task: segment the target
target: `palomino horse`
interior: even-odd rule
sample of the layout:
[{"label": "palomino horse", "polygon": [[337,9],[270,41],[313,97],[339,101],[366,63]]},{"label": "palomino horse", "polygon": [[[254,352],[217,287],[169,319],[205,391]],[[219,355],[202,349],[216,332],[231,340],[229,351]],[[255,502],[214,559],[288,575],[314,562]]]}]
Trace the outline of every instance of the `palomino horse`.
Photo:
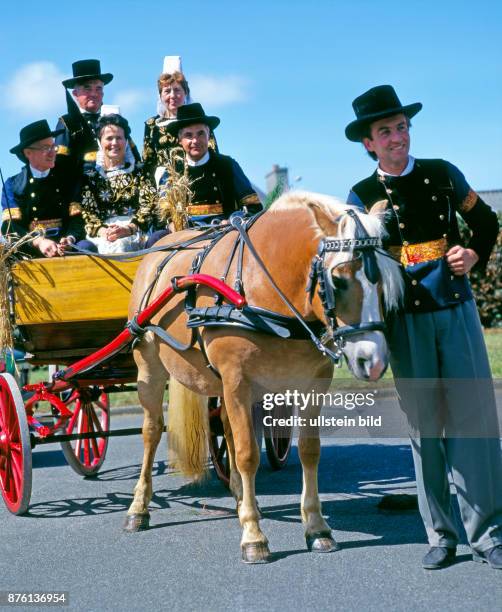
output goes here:
[{"label": "palomino horse", "polygon": [[[377,214],[364,214],[329,197],[308,193],[293,192],[281,196],[249,229],[241,265],[236,255],[236,231],[230,231],[204,256],[201,272],[218,277],[227,273],[226,282],[232,286],[241,273],[247,303],[291,318],[293,308],[311,328],[324,328],[323,341],[305,335],[302,339],[290,339],[234,326],[202,326],[198,343],[185,350],[177,350],[151,333],[145,334],[134,350],[138,370],[138,394],[145,413],[143,427],[144,455],[141,473],[124,528],[129,531],[147,528],[152,490],[152,465],[163,427],[162,401],[166,382],[170,376],[169,430],[175,434],[173,445],[193,459],[194,427],[202,426],[203,418],[197,417],[199,425],[190,419],[181,438],[172,420],[180,387],[204,396],[223,396],[226,412],[222,415],[229,449],[231,470],[230,485],[237,502],[238,514],[242,529],[242,559],[249,563],[266,561],[269,555],[268,540],[260,528],[255,492],[255,476],[259,462],[259,450],[253,435],[251,408],[261,397],[257,390],[275,393],[284,391],[284,381],[293,381],[299,392],[327,392],[333,373],[333,361],[343,352],[352,373],[358,378],[374,381],[382,375],[387,365],[387,348],[382,328],[382,300],[388,310],[396,307],[401,297],[402,283],[398,265],[379,248],[383,228]],[[303,471],[301,514],[308,550],[327,552],[338,548],[322,515],[317,482],[320,447],[319,436],[300,428],[298,448]],[[203,248],[199,244],[179,252],[163,267],[158,265],[167,256],[164,251],[145,256],[136,276],[131,297],[129,316],[133,317],[144,304],[146,294],[151,301],[171,282],[172,277],[189,273],[195,256]],[[181,343],[190,346],[191,330],[187,329],[187,317],[182,296],[176,296],[153,321]],[[198,287],[197,307],[214,305],[215,294],[204,287]],[[183,231],[166,237],[160,244],[165,245],[193,237],[197,232]],[[321,409],[313,404],[301,415],[308,419],[317,417]],[[252,252],[254,247],[270,276]],[[202,465],[195,469],[187,470],[196,476]]]}]

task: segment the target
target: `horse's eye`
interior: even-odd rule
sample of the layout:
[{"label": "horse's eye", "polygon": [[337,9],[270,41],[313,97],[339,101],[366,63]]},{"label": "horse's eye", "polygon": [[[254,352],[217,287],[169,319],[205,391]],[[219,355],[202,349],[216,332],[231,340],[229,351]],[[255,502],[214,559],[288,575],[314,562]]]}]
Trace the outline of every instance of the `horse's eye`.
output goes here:
[{"label": "horse's eye", "polygon": [[337,276],[333,276],[333,283],[336,290],[342,291],[347,289],[348,285],[348,283],[346,279]]}]

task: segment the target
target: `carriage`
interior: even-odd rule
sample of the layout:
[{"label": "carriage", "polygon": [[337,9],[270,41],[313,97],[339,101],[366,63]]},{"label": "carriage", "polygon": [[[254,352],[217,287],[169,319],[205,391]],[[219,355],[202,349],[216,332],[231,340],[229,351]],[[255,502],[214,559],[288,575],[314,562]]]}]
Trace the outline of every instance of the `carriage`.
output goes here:
[{"label": "carriage", "polygon": [[[32,449],[43,444],[60,443],[67,462],[79,475],[90,476],[98,473],[105,460],[109,438],[113,436],[139,434],[140,427],[110,431],[111,410],[110,395],[133,390],[137,375],[131,348],[134,336],[127,324],[127,308],[134,277],[141,258],[120,258],[78,255],[65,258],[18,260],[8,269],[9,315],[15,326],[16,345],[24,350],[23,360],[34,366],[58,364],[51,380],[32,384],[27,379],[19,381],[4,369],[0,376],[0,482],[2,495],[7,508],[14,514],[21,514],[27,511],[30,500],[32,479]],[[206,285],[231,303],[242,304],[244,298],[215,278],[200,274],[178,278],[175,285],[165,290],[162,296],[136,317],[136,324],[146,325],[154,314],[175,294],[195,285]],[[228,485],[229,469],[227,448],[220,417],[221,406],[219,398],[208,398],[210,431],[209,447],[211,459],[218,478]],[[265,432],[266,451],[273,469],[280,469],[287,460],[292,438],[277,437],[271,428]],[[260,446],[262,432],[259,405],[255,411],[256,431]]]}]

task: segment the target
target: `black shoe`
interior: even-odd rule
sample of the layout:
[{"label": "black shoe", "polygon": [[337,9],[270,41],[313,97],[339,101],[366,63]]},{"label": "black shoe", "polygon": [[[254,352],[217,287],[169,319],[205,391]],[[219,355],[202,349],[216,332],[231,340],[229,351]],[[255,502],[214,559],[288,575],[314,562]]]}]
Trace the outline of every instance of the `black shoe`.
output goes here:
[{"label": "black shoe", "polygon": [[450,548],[438,546],[432,546],[421,562],[424,569],[441,569],[450,566],[455,562],[456,552],[456,548]]},{"label": "black shoe", "polygon": [[477,562],[484,563],[488,563],[489,566],[494,569],[502,569],[502,543],[501,545],[497,545],[483,552],[477,552],[473,551],[473,560]]}]

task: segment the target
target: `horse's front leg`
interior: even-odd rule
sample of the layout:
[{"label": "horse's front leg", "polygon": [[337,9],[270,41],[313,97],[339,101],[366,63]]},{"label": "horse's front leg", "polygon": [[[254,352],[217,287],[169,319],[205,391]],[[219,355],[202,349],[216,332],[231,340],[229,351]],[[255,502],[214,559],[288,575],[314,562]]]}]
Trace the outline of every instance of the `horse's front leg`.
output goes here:
[{"label": "horse's front leg", "polygon": [[251,395],[248,388],[241,381],[234,385],[224,384],[224,395],[227,414],[231,427],[234,445],[236,466],[241,478],[242,486],[242,498],[238,506],[238,513],[240,522],[243,529],[241,542],[242,560],[246,563],[262,563],[267,561],[270,555],[267,538],[260,529],[259,521],[260,516],[256,501],[255,488],[255,478],[259,463],[259,450],[255,438],[251,412]]},{"label": "horse's front leg", "polygon": [[237,512],[239,511],[239,507],[242,500],[242,479],[236,467],[234,442],[231,428],[227,413],[226,411],[224,399],[222,397],[221,402],[220,416],[223,426],[225,439],[226,443],[230,469],[229,482],[229,488],[235,499],[237,504]]},{"label": "horse's front leg", "polygon": [[138,392],[139,400],[144,410],[144,418],[142,431],[144,446],[144,453],[140,477],[134,489],[134,499],[128,510],[126,519],[123,527],[126,532],[133,532],[148,529],[150,516],[148,507],[153,495],[152,478],[152,471],[156,450],[161,439],[164,425],[163,410],[162,403],[167,377],[166,373],[159,361],[158,370],[148,368],[137,358],[139,371],[138,378]]},{"label": "horse's front leg", "polygon": [[[318,490],[318,468],[320,457],[320,446],[319,431],[317,427],[299,427],[298,449],[303,471],[303,484],[301,500],[301,514],[305,532],[306,543],[309,551],[318,552],[331,552],[337,550],[338,546],[333,537],[329,526],[322,516],[321,505]],[[316,418],[320,413],[320,409],[309,407],[301,416],[307,419],[307,423]]]}]

